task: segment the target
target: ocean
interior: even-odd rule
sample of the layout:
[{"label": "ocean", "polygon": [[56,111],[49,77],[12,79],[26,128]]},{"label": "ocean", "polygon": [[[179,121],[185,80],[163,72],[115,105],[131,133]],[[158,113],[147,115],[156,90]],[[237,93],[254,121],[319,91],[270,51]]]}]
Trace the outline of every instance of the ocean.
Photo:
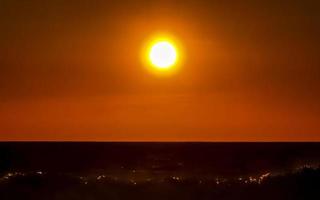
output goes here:
[{"label": "ocean", "polygon": [[0,147],[0,199],[141,199],[240,199],[320,199],[320,143],[218,143],[202,142],[194,143],[174,142],[170,143],[156,142],[56,142],[1,142]]}]

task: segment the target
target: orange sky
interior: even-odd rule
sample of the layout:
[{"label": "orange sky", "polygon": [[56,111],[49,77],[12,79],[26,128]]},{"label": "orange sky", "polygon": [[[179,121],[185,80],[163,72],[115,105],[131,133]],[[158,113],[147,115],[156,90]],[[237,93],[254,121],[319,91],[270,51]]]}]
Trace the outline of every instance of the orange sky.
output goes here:
[{"label": "orange sky", "polygon": [[[151,141],[320,141],[320,70],[319,45],[320,19],[318,13],[319,4],[311,1],[298,2],[284,1],[239,1],[231,3],[216,1],[129,1],[55,1],[45,2],[34,0],[26,2],[5,0],[1,2],[0,11],[0,140],[44,140]],[[145,69],[140,57],[145,42],[158,33],[166,33],[176,38],[184,52],[184,59],[178,72],[171,76],[165,77],[156,76]]]}]

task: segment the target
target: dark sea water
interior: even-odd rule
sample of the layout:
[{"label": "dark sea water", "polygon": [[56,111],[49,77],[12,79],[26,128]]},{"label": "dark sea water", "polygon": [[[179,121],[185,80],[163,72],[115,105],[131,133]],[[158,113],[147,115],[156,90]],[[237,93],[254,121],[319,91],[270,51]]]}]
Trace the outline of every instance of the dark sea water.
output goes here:
[{"label": "dark sea water", "polygon": [[139,199],[255,199],[320,199],[320,143],[102,143],[53,142],[25,143],[5,143],[0,143],[0,199]]}]

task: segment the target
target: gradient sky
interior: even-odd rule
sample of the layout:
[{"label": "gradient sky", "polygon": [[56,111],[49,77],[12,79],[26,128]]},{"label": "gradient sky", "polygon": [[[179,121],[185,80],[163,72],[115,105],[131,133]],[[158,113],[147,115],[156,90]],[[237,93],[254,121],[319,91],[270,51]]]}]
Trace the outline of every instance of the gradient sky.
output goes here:
[{"label": "gradient sky", "polygon": [[[320,3],[311,0],[293,1],[227,1],[129,0],[108,1],[86,0],[54,0],[50,1],[32,0],[27,1],[13,0],[0,0],[0,140],[43,140],[152,141],[320,141]],[[140,57],[143,46],[148,39],[158,33],[166,33],[176,38],[183,47],[184,59],[178,72],[168,77],[161,77],[151,73],[144,67]]]}]

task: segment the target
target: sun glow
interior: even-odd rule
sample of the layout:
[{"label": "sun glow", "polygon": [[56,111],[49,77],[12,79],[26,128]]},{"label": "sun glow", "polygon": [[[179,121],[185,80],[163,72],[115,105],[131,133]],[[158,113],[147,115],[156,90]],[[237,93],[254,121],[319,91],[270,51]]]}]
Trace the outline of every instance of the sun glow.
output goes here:
[{"label": "sun glow", "polygon": [[162,77],[166,77],[174,75],[179,72],[185,61],[185,55],[184,46],[181,42],[179,38],[176,37],[171,34],[165,33],[158,33],[146,39],[141,50],[141,60],[146,70],[155,75]]},{"label": "sun glow", "polygon": [[159,41],[152,46],[149,53],[149,58],[152,65],[157,68],[161,70],[162,69],[167,69],[172,67],[176,63],[177,57],[177,52],[175,47],[174,46],[174,45],[167,41]]},{"label": "sun glow", "polygon": [[142,55],[141,53],[142,62],[147,70],[152,73],[156,75],[163,76],[170,76],[177,73],[181,66],[184,59],[183,49],[181,44],[178,39],[170,35],[166,34],[158,34],[146,40],[142,49]]}]

